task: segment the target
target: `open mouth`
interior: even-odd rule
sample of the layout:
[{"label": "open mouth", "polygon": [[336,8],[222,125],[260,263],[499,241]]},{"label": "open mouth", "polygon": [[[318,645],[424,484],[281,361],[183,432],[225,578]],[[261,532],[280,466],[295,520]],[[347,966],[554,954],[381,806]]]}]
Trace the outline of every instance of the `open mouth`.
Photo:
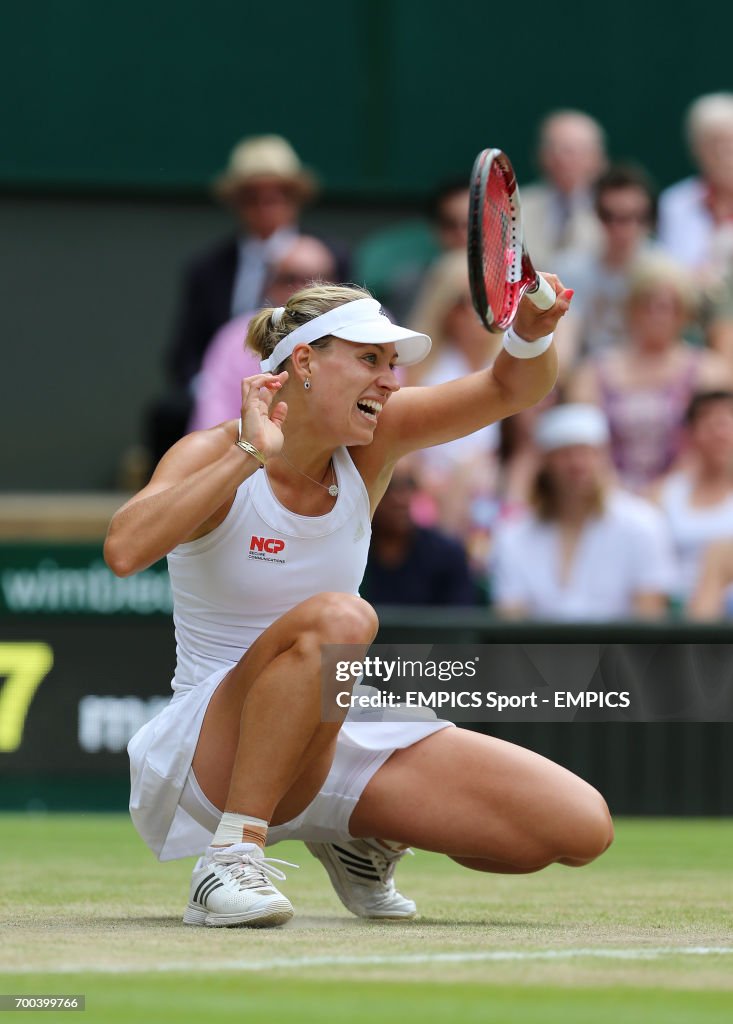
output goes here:
[{"label": "open mouth", "polygon": [[357,408],[363,415],[373,423],[376,423],[378,415],[382,409],[382,404],[374,400],[366,399],[357,402]]}]

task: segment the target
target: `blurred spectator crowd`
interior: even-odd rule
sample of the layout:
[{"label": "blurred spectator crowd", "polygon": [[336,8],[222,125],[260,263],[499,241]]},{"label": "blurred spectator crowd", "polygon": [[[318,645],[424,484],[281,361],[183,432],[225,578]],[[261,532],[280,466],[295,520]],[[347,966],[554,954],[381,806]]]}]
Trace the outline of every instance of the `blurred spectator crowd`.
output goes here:
[{"label": "blurred spectator crowd", "polygon": [[[536,266],[555,273],[575,292],[572,308],[555,333],[562,367],[558,386],[541,405],[463,439],[416,454],[399,465],[375,517],[371,554],[362,594],[376,604],[484,605],[498,616],[581,621],[663,616],[672,613],[707,619],[733,614],[733,185],[733,93],[701,96],[687,110],[684,127],[696,174],[658,193],[646,170],[632,161],[616,162],[602,126],[580,110],[553,111],[540,124],[536,149],[538,180],[521,186],[527,245]],[[237,145],[213,190],[234,216],[235,232],[192,261],[184,277],[178,317],[166,358],[169,388],[148,412],[147,441],[154,462],[184,433],[239,416],[241,378],[258,371],[257,359],[243,347],[250,316],[263,305],[279,305],[312,280],[353,281],[371,288],[390,314],[434,338],[429,359],[403,373],[403,386],[430,386],[487,368],[497,355],[502,339],[485,331],[472,309],[467,272],[468,179],[439,182],[423,219],[407,221],[367,237],[351,252],[336,239],[305,236],[300,229],[301,210],[318,194],[318,182],[285,139],[275,135],[247,138]]]}]

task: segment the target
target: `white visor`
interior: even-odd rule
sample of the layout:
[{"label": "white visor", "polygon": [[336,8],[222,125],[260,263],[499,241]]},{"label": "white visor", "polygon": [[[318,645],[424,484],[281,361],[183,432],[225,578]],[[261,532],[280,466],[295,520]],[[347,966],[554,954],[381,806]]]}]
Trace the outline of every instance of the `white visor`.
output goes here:
[{"label": "white visor", "polygon": [[568,446],[577,445],[605,446],[609,441],[609,430],[606,418],[602,411],[595,406],[587,404],[566,404],[549,410],[539,418],[535,432],[535,439],[539,448],[545,452]]},{"label": "white visor", "polygon": [[271,355],[260,363],[262,372],[274,372],[292,353],[298,344],[309,344],[324,337],[333,336],[349,341],[366,344],[395,344],[399,366],[404,366],[418,363],[429,353],[432,343],[428,336],[393,324],[381,310],[380,302],[371,298],[364,298],[345,303],[303,324],[287,335],[276,345]]}]

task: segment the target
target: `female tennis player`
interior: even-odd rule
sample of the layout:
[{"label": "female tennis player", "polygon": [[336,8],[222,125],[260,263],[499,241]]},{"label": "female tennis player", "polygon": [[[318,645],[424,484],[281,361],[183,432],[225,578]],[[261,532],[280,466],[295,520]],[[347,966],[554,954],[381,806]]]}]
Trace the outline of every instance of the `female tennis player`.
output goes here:
[{"label": "female tennis player", "polygon": [[451,441],[535,403],[554,385],[557,367],[551,334],[571,295],[550,275],[557,297],[553,308],[542,313],[526,298],[493,367],[435,387],[399,389],[394,367],[416,362],[429,352],[429,337],[392,324],[372,297],[359,288],[317,284],[299,291],[282,307],[262,311],[251,323],[247,343],[262,356],[262,373],[242,381],[242,419],[186,436],[163,457],[149,484],[113,516],[105,548],[106,561],[118,575],[131,575],[167,554],[175,603],[177,658],[171,703],[131,740],[131,813],[138,831],[161,860],[205,853],[195,865],[184,922],[212,926],[279,925],[292,916],[292,905],[271,882],[286,877],[262,848],[284,838],[302,838],[324,865],[346,907],[365,917],[411,917],[416,907],[394,889],[394,865],[408,846],[444,853],[466,867],[489,872],[532,872],[554,862],[582,866],[597,857],[611,842],[612,826],[603,797],[581,779],[529,750],[435,720],[404,722],[397,713],[381,722],[324,721],[321,654],[323,645],[352,643],[358,661],[378,631],[375,611],[358,596],[369,544],[370,520],[399,457],[413,450]]}]

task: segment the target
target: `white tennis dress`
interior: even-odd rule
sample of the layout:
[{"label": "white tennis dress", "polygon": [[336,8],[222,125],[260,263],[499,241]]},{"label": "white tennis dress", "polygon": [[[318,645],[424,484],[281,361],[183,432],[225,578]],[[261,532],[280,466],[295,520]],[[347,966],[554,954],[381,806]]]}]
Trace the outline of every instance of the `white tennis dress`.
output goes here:
[{"label": "white tennis dress", "polygon": [[[269,625],[302,601],[324,591],[357,594],[365,568],[371,532],[369,498],[364,484],[345,447],[333,453],[339,492],[334,508],[322,517],[305,517],[289,511],[276,500],[265,471],[252,474],[239,488],[225,521],[205,537],[176,547],[167,557],[173,594],[177,659],[171,703],[137,732],[128,745],[131,767],[130,813],[137,830],[160,860],[197,855],[208,844],[211,833],[180,806],[207,705],[216,687]],[[406,721],[397,709],[365,715],[350,712],[339,734],[336,759],[322,790],[305,812],[287,824],[271,828],[268,843],[288,837],[318,840],[347,839],[349,815],[370,777],[395,749],[404,748],[450,724],[429,715],[422,721]]]}]

